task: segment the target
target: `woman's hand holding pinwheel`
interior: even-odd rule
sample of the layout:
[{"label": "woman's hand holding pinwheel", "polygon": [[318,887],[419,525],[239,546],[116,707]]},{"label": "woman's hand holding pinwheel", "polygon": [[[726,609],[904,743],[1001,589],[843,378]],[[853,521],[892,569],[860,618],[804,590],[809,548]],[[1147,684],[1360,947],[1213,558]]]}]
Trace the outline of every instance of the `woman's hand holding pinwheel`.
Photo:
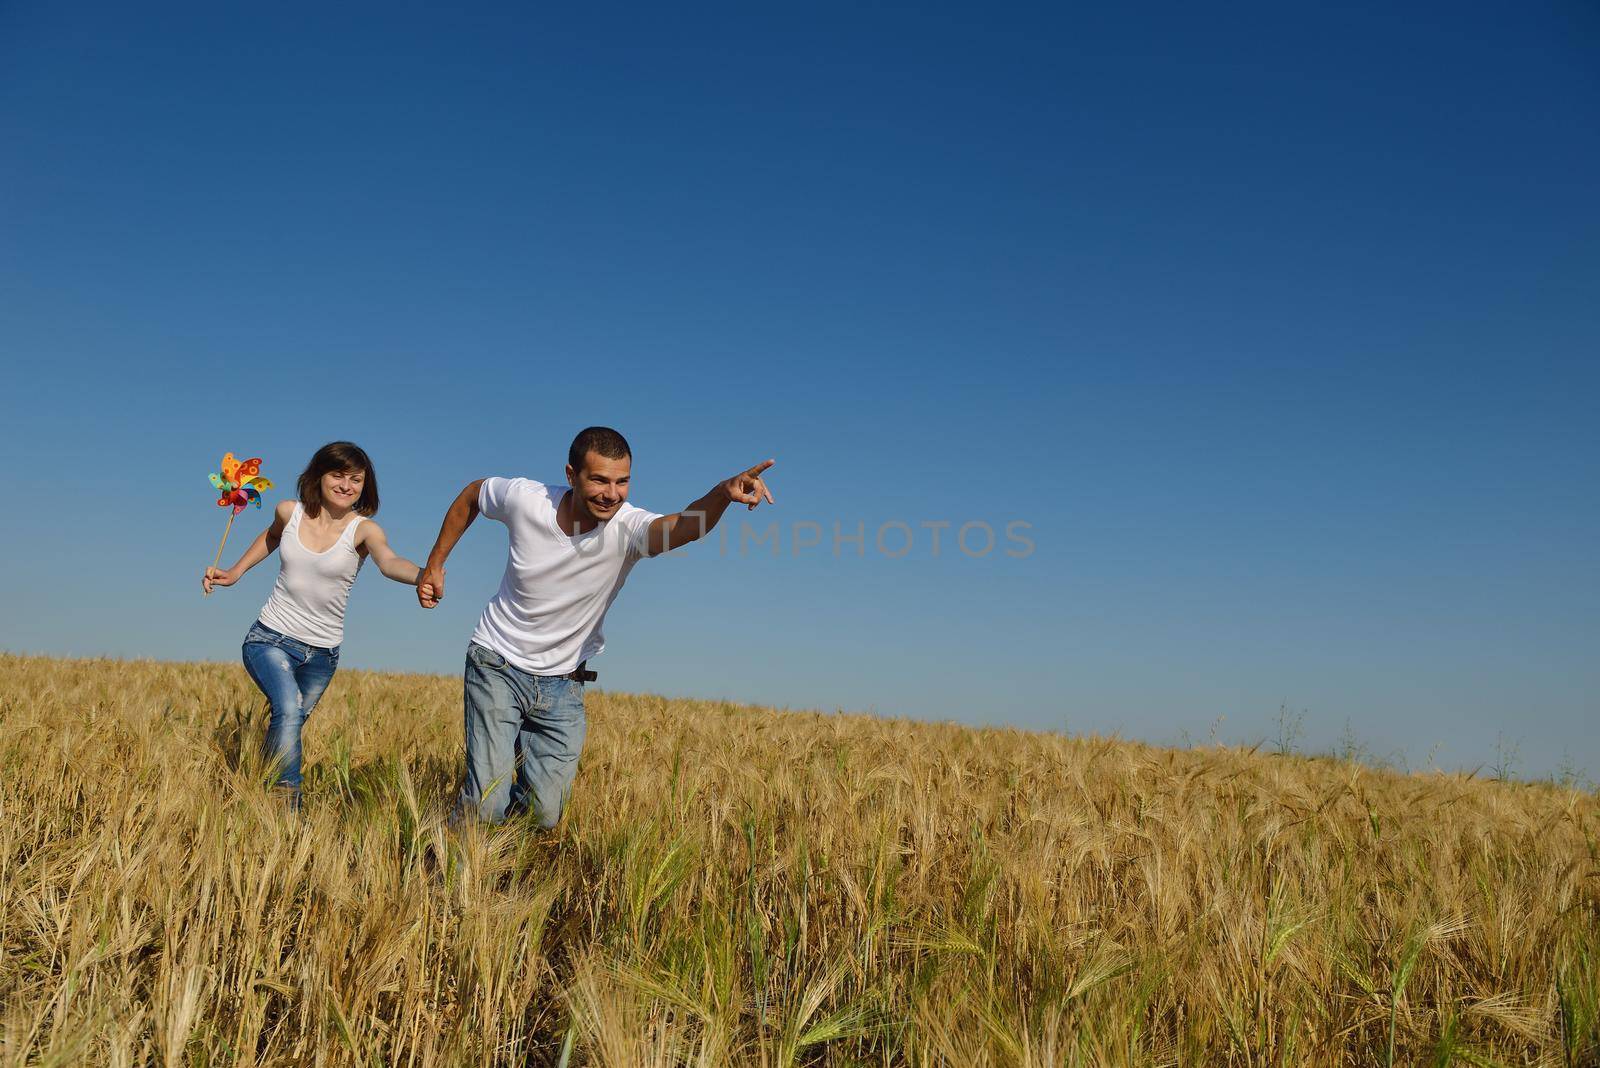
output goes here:
[{"label": "woman's hand holding pinwheel", "polygon": [[261,458],[251,458],[240,462],[230,451],[222,457],[220,474],[214,472],[209,475],[210,482],[221,494],[216,503],[219,507],[232,508],[212,566],[208,567],[202,578],[202,586],[207,596],[214,587],[232,585],[240,576],[217,568],[233,519],[247,506],[261,507],[261,492],[272,488],[273,483],[260,475]]}]

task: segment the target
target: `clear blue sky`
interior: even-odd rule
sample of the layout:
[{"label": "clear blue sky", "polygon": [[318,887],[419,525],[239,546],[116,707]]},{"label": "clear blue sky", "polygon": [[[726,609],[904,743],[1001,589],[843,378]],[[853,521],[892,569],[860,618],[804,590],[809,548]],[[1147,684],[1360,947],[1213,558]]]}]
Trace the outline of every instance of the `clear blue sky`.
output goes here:
[{"label": "clear blue sky", "polygon": [[[420,560],[459,486],[487,473],[556,478],[572,433],[591,422],[619,427],[635,446],[633,501],[661,512],[681,507],[737,468],[772,455],[782,556],[712,544],[638,568],[612,613],[601,682],[616,689],[1109,733],[1157,741],[1269,736],[1280,703],[1306,712],[1304,745],[1328,747],[1347,726],[1375,751],[1454,767],[1488,762],[1502,732],[1535,775],[1569,761],[1600,777],[1597,357],[1600,345],[1600,15],[1573,3],[1015,7],[662,5],[536,11],[531,5],[0,5],[0,356],[4,357],[0,649],[229,661],[271,587],[276,561],[208,600],[196,588],[224,522],[205,479],[223,450],[264,457],[279,500],[318,444],[350,437],[376,459],[391,542]],[[452,672],[503,564],[503,530],[483,522],[455,553],[446,605],[429,615],[369,568],[351,597],[346,666]],[[990,522],[1000,543],[983,558],[950,549],[956,525]],[[917,536],[905,558],[879,555],[872,533],[898,519]],[[868,529],[866,555],[832,554],[833,522]],[[1029,522],[1030,556],[1005,556],[1004,523]],[[823,546],[793,554],[793,523],[821,523]],[[938,558],[923,522],[951,521]]]}]

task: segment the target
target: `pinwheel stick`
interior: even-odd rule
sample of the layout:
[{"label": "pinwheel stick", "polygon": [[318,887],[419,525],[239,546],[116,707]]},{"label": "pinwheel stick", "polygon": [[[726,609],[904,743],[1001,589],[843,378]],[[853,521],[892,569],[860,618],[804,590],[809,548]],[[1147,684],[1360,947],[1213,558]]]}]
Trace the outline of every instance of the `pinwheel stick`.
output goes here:
[{"label": "pinwheel stick", "polygon": [[[228,535],[231,528],[231,524],[236,513],[230,510],[227,523],[213,563],[212,568],[215,569],[219,563],[221,555],[225,546]],[[209,596],[210,589],[206,589],[206,596]]]}]

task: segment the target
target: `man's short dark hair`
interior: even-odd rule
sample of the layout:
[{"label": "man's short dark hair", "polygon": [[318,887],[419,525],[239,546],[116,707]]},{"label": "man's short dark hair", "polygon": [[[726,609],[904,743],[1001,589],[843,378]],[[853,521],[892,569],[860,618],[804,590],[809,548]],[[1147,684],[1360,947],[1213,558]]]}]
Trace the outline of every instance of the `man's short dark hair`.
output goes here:
[{"label": "man's short dark hair", "polygon": [[592,426],[579,432],[570,446],[568,461],[574,472],[582,472],[588,454],[592,451],[607,459],[631,458],[631,451],[627,442],[619,432],[608,427]]}]

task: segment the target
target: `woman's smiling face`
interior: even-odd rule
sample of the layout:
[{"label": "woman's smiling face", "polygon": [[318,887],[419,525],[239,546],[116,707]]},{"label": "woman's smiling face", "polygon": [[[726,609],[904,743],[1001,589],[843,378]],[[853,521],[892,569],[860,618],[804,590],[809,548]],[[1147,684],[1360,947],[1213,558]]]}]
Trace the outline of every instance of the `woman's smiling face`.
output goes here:
[{"label": "woman's smiling face", "polygon": [[320,487],[322,498],[329,506],[343,510],[353,508],[359,499],[366,482],[366,472],[362,470],[327,471],[321,478]]}]

